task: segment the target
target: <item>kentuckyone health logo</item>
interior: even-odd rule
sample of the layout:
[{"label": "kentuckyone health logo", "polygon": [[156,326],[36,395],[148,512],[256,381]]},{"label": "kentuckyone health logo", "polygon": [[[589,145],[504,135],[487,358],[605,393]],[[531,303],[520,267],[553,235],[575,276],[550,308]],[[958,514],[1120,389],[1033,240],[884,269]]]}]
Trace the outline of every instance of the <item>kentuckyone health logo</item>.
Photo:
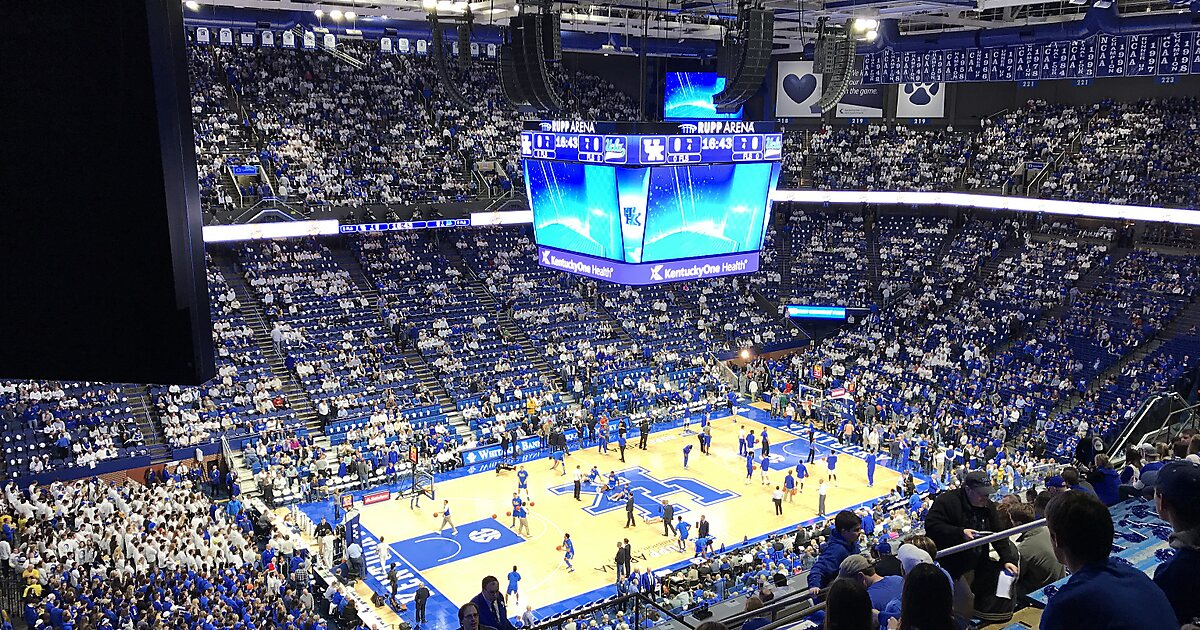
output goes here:
[{"label": "kentuckyone health logo", "polygon": [[558,251],[540,247],[540,265],[549,268],[626,285],[649,285],[668,282],[690,280],[756,272],[759,267],[759,252],[714,256],[706,259],[642,264],[628,264],[577,254]]}]

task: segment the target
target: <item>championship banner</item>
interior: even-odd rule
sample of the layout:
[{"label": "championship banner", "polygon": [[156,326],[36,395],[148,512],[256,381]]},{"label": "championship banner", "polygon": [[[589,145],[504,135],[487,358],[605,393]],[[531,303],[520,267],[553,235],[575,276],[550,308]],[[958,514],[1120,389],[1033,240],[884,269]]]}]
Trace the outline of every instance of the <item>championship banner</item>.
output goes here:
[{"label": "championship banner", "polygon": [[261,46],[265,48],[270,47],[274,47],[275,45],[274,32],[269,30],[267,31],[263,31],[261,35]]},{"label": "championship banner", "polygon": [[250,31],[243,31],[239,33],[239,39],[241,46],[246,47],[252,47],[255,43],[255,39],[254,32]]},{"label": "championship banner", "polygon": [[486,49],[487,53],[487,57],[493,59],[497,57],[497,53],[498,49],[496,44],[492,43],[488,43]]},{"label": "championship banner", "polygon": [[196,29],[196,39],[197,43],[204,44],[210,44],[210,30],[206,27],[200,27]]},{"label": "championship banner", "polygon": [[793,118],[820,117],[821,113],[815,106],[821,95],[822,87],[822,76],[813,72],[813,61],[782,61],[777,63],[777,76],[775,118]]},{"label": "championship banner", "polygon": [[480,45],[476,42],[472,42],[470,45],[470,55],[473,57],[480,57]]},{"label": "championship banner", "polygon": [[380,46],[381,52],[389,54],[393,52],[393,41],[389,38],[385,37],[380,39]]},{"label": "championship banner", "polygon": [[945,83],[903,83],[897,91],[897,104],[895,117],[899,119],[912,118],[920,118],[939,119],[944,117],[945,99]]},{"label": "championship banner", "polygon": [[398,48],[399,52],[405,54],[409,54],[411,50],[411,42],[406,38],[402,38],[398,40]]},{"label": "championship banner", "polygon": [[309,31],[305,31],[303,35],[303,48],[307,50],[312,50],[316,48],[316,42],[315,33]]},{"label": "championship banner", "polygon": [[219,43],[222,45],[233,45],[233,34],[231,29],[227,28],[221,28],[219,31]]},{"label": "championship banner", "polygon": [[323,47],[329,50],[333,50],[336,49],[337,41],[336,36],[331,33],[326,33],[323,37]]},{"label": "championship banner", "polygon": [[294,32],[290,31],[284,31],[282,35],[282,44],[283,48],[295,48],[295,36]]}]

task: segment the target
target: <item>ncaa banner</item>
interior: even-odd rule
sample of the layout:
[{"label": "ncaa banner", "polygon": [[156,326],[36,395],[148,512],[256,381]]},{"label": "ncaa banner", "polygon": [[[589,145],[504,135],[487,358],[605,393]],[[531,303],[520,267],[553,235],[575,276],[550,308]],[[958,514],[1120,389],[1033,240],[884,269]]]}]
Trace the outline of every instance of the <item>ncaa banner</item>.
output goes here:
[{"label": "ncaa banner", "polygon": [[835,114],[836,118],[882,118],[884,114],[884,86],[878,85],[864,86],[855,84],[836,105]]},{"label": "ncaa banner", "polygon": [[480,57],[480,45],[476,42],[472,42],[470,45],[470,55],[473,57]]},{"label": "ncaa banner", "polygon": [[219,31],[219,43],[222,45],[233,45],[233,34],[231,29],[227,28],[221,28]]},{"label": "ncaa banner", "polygon": [[323,47],[327,49],[332,50],[336,49],[337,41],[336,36],[331,33],[326,33],[323,37]]},{"label": "ncaa banner", "polygon": [[195,35],[197,43],[204,44],[210,44],[210,30],[206,27],[200,27],[195,30]]},{"label": "ncaa banner", "polygon": [[255,43],[255,36],[254,32],[248,31],[244,31],[239,33],[240,42],[241,46],[246,47],[252,47]]},{"label": "ncaa banner", "polygon": [[393,52],[393,41],[389,38],[385,37],[380,39],[380,48],[381,52],[389,54]]},{"label": "ncaa banner", "polygon": [[398,48],[399,52],[405,54],[409,54],[411,50],[410,41],[406,38],[402,38],[398,40]]},{"label": "ncaa banner", "polygon": [[815,106],[821,95],[822,87],[822,76],[813,72],[813,61],[782,61],[777,63],[777,76],[775,118],[793,118],[820,117],[821,113]]},{"label": "ncaa banner", "polygon": [[303,35],[303,40],[302,44],[304,49],[308,50],[312,50],[316,48],[316,42],[315,33],[309,31],[305,31]]},{"label": "ncaa banner", "polygon": [[417,54],[422,55],[426,55],[428,51],[428,42],[425,40],[417,40],[416,45],[416,50]]},{"label": "ncaa banner", "polygon": [[263,31],[261,35],[261,46],[267,48],[275,46],[275,42],[274,35],[273,31]]},{"label": "ncaa banner", "polygon": [[897,97],[896,118],[943,118],[945,114],[945,91],[946,87],[944,83],[905,83],[900,85],[897,91]]},{"label": "ncaa banner", "polygon": [[487,57],[492,59],[496,58],[498,49],[496,44],[492,43],[488,43],[486,49],[487,53]]},{"label": "ncaa banner", "polygon": [[284,31],[282,34],[282,44],[283,48],[295,48],[295,36],[294,32],[290,31]]}]

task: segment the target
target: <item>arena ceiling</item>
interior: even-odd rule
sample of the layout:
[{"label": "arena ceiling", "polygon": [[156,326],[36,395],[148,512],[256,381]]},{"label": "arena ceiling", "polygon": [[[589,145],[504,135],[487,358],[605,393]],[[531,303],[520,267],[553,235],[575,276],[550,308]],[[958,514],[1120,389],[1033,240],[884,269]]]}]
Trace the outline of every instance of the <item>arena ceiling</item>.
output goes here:
[{"label": "arena ceiling", "polygon": [[[1034,25],[1080,20],[1091,5],[1111,0],[890,0],[764,0],[775,12],[776,54],[798,49],[815,38],[816,21],[823,16],[836,23],[855,18],[897,19],[902,34]],[[734,3],[711,0],[618,0],[598,3],[575,0],[554,1],[553,7],[563,12],[563,30],[612,35],[618,47],[624,37],[638,37],[645,29],[650,37],[680,40],[719,40],[723,32],[721,23],[737,12]],[[211,0],[202,4],[258,9],[324,11],[326,22],[334,11],[354,13],[354,22],[377,24],[376,19],[424,21],[435,0],[329,0],[322,1],[266,0]],[[469,7],[476,23],[504,24],[519,11],[517,0],[436,0],[438,15],[449,17],[462,16]],[[1115,0],[1120,14],[1177,13],[1182,9],[1166,0]],[[536,6],[535,2],[525,2],[525,6]]]}]

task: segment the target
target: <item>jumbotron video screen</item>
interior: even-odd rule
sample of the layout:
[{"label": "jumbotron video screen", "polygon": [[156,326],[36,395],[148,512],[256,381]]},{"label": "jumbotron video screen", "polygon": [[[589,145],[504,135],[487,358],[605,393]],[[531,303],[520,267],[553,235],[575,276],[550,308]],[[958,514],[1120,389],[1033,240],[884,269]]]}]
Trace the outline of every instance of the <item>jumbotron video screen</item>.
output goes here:
[{"label": "jumbotron video screen", "polygon": [[[770,197],[778,182],[781,139],[775,134],[679,134],[675,135],[630,135],[608,136],[528,132],[523,138],[524,174],[542,265],[625,284],[648,284],[756,271],[770,212]],[[672,130],[697,130],[697,125],[676,125]],[[741,131],[756,123],[737,123]],[[584,261],[580,255],[603,262]]]}]

